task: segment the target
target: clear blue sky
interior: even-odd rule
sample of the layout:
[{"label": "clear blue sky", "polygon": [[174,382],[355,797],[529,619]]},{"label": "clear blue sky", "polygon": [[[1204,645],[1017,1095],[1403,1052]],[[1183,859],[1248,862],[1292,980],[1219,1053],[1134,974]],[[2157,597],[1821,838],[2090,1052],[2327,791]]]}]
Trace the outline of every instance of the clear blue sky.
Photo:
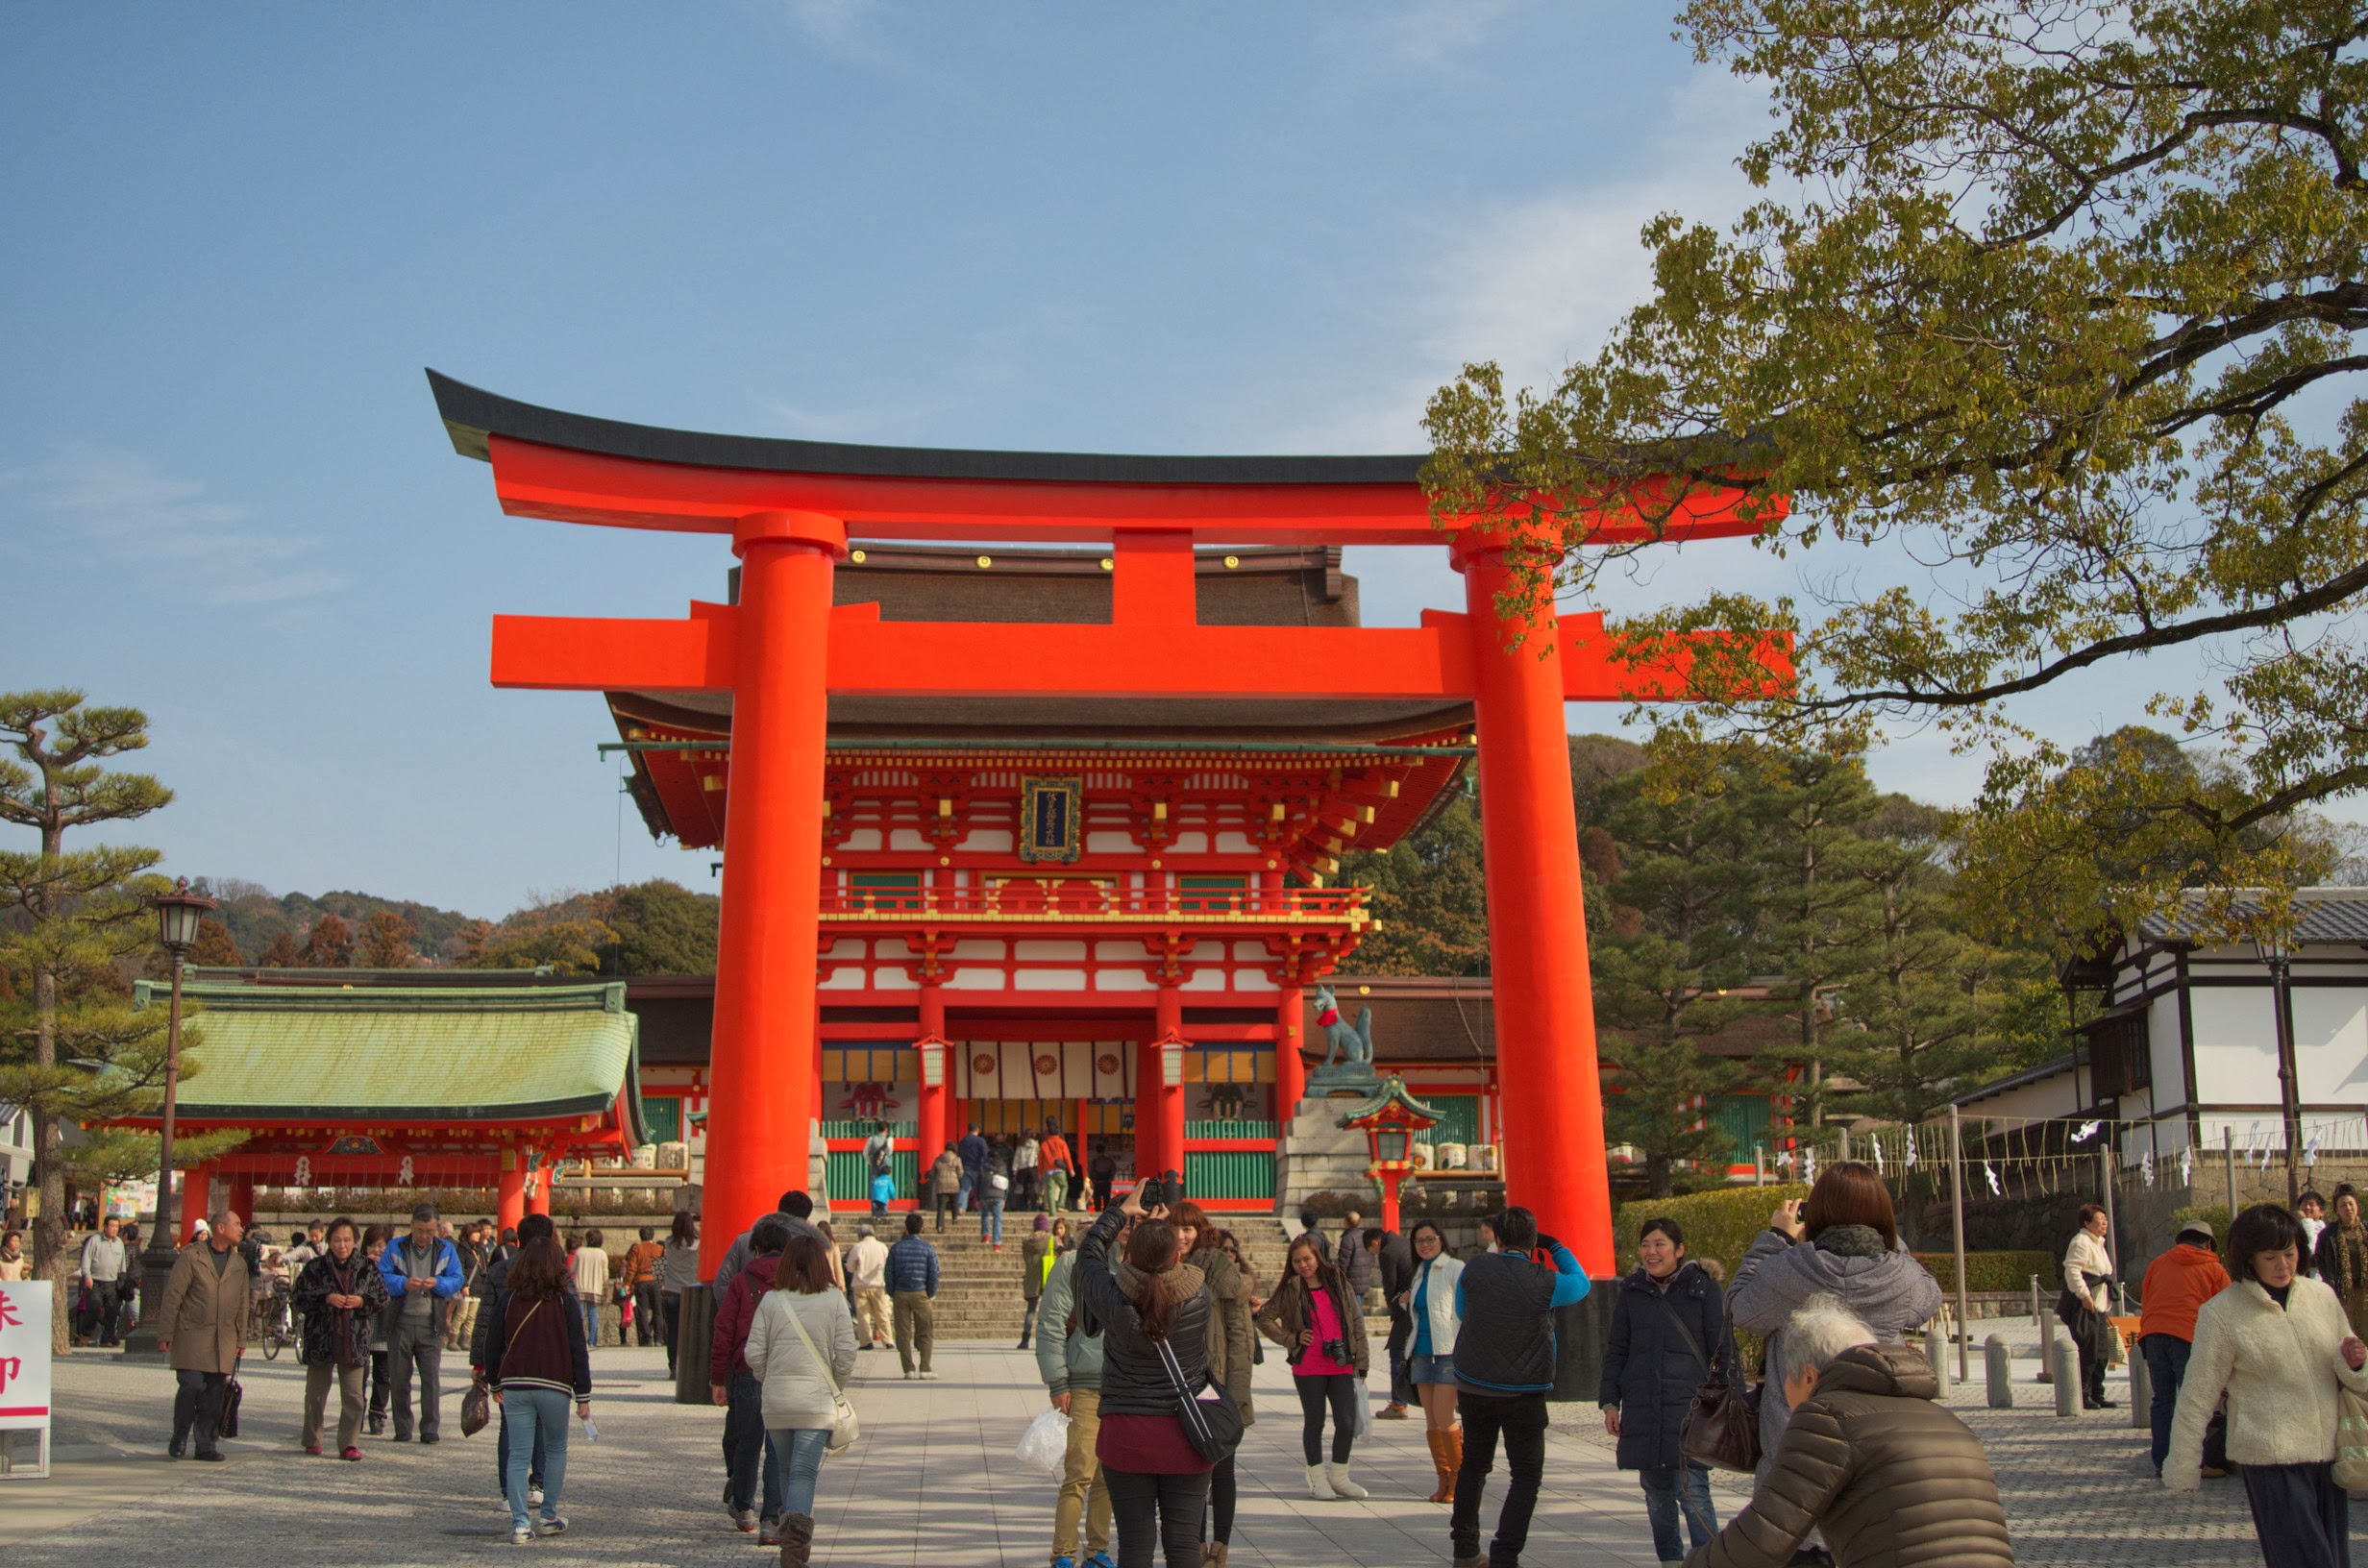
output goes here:
[{"label": "clear blue sky", "polygon": [[[1643,288],[1638,226],[1664,208],[1718,218],[1741,200],[1731,160],[1762,111],[1722,74],[1695,65],[1656,6],[1495,3],[971,7],[743,0],[716,5],[16,6],[0,11],[0,299],[9,370],[0,382],[0,686],[69,684],[149,712],[157,743],[142,758],[180,796],[137,832],[183,873],[251,877],[278,891],[351,888],[499,916],[530,894],[661,874],[704,887],[709,857],[654,845],[628,812],[620,862],[616,769],[592,751],[613,733],[595,696],[494,692],[484,680],[489,617],[498,612],[669,615],[722,587],[723,543],[506,519],[484,468],[450,452],[420,367],[539,403],[651,424],[898,444],[1171,452],[1418,451],[1422,400],[1465,359],[1498,357],[1517,380],[1547,380]],[[1442,558],[1362,551],[1369,621],[1401,624],[1461,596]],[[1924,743],[1879,756],[1883,783],[1961,798],[1971,774]],[[1740,544],[1692,550],[1671,579],[1764,581],[1775,568]],[[2132,718],[2124,687],[2069,698],[2073,731]]]}]

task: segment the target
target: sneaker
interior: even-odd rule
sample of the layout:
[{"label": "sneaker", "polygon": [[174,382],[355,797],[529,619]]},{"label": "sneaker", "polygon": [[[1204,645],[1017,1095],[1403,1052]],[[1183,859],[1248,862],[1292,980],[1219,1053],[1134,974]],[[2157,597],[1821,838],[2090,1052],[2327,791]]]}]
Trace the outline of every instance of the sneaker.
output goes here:
[{"label": "sneaker", "polygon": [[568,1529],[568,1521],[563,1517],[553,1516],[542,1519],[536,1527],[536,1533],[543,1536],[554,1536],[565,1533]]},{"label": "sneaker", "polygon": [[938,1376],[934,1371],[925,1369],[918,1374],[923,1381],[937,1381]]},{"label": "sneaker", "polygon": [[1083,1568],[1117,1568],[1117,1565],[1106,1551],[1098,1551],[1091,1554],[1086,1560]]},{"label": "sneaker", "polygon": [[530,1545],[534,1540],[534,1530],[530,1527],[512,1528],[509,1537],[512,1545]]},{"label": "sneaker", "polygon": [[1061,1556],[1052,1558],[1049,1568],[1075,1568],[1074,1559],[1068,1556]]},{"label": "sneaker", "polygon": [[418,1440],[422,1445],[434,1445],[440,1441],[440,1435],[436,1433],[421,1433]]},{"label": "sneaker", "polygon": [[351,1461],[359,1461],[363,1457],[361,1450],[358,1447],[347,1447],[340,1451],[339,1457],[342,1460]]},{"label": "sneaker", "polygon": [[754,1532],[758,1527],[757,1515],[754,1509],[731,1509],[731,1518],[736,1528],[743,1533]]},{"label": "sneaker", "polygon": [[763,1546],[771,1546],[777,1547],[780,1543],[780,1532],[778,1519],[768,1517],[760,1521],[758,1545]]},{"label": "sneaker", "polygon": [[544,1500],[544,1489],[539,1485],[530,1485],[527,1494],[527,1502],[530,1507],[539,1507]]},{"label": "sneaker", "polygon": [[1401,1404],[1393,1403],[1376,1415],[1376,1419],[1389,1420],[1405,1420],[1409,1418],[1406,1407]]},{"label": "sneaker", "polygon": [[914,1379],[916,1375],[912,1370],[904,1370],[901,1374],[901,1378],[905,1381],[910,1381]]}]

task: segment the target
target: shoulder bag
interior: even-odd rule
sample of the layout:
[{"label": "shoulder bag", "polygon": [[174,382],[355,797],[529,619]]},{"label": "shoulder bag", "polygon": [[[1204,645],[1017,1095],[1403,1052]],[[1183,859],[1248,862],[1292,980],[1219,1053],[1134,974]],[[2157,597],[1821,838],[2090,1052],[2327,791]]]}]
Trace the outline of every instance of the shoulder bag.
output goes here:
[{"label": "shoulder bag", "polygon": [[1188,1384],[1172,1347],[1165,1339],[1155,1342],[1159,1358],[1178,1402],[1178,1418],[1193,1450],[1213,1464],[1220,1464],[1232,1456],[1242,1440],[1244,1430],[1239,1409],[1222,1389],[1216,1389],[1216,1397],[1203,1399]]},{"label": "shoulder bag", "polygon": [[832,1396],[832,1421],[826,1452],[833,1454],[842,1452],[852,1444],[859,1435],[859,1421],[855,1409],[841,1389],[828,1362],[821,1356],[793,1305],[785,1303],[788,1317],[799,1337],[814,1360]]},{"label": "shoulder bag", "polygon": [[1757,1471],[1762,1456],[1758,1404],[1765,1389],[1754,1390],[1745,1385],[1735,1346],[1730,1311],[1722,1318],[1720,1345],[1714,1359],[1704,1359],[1690,1331],[1679,1318],[1678,1325],[1698,1359],[1705,1360],[1707,1375],[1681,1422],[1679,1445],[1683,1457],[1717,1468],[1748,1473]]}]

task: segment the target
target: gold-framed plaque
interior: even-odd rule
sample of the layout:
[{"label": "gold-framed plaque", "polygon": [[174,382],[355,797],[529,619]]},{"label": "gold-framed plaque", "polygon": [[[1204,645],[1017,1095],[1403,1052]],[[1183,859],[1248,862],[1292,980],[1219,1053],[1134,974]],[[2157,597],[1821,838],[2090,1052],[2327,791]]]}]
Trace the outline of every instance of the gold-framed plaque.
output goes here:
[{"label": "gold-framed plaque", "polygon": [[1024,777],[1019,858],[1024,863],[1074,863],[1082,851],[1082,777]]}]

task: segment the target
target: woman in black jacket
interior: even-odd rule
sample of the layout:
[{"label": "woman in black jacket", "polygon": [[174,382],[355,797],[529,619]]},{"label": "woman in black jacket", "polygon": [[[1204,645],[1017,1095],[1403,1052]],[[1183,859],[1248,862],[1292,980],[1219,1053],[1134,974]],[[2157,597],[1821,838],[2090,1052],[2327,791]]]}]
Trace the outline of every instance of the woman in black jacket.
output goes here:
[{"label": "woman in black jacket", "polygon": [[1683,1231],[1675,1220],[1658,1216],[1644,1221],[1639,1238],[1640,1267],[1623,1281],[1615,1304],[1598,1393],[1607,1433],[1616,1437],[1618,1468],[1639,1471],[1660,1562],[1677,1564],[1687,1556],[1678,1526],[1681,1507],[1693,1548],[1708,1546],[1719,1532],[1709,1491],[1707,1466],[1686,1460],[1679,1448],[1680,1426],[1724,1334],[1721,1289],[1700,1267],[1684,1260]]},{"label": "woman in black jacket", "polygon": [[[1209,1380],[1206,1345],[1213,1307],[1202,1272],[1181,1262],[1180,1237],[1161,1206],[1145,1213],[1132,1192],[1121,1208],[1105,1210],[1079,1245],[1075,1278],[1081,1313],[1102,1335],[1104,1357],[1096,1454],[1110,1496],[1119,1544],[1119,1568],[1152,1568],[1163,1546],[1167,1568],[1200,1568],[1199,1528],[1212,1465],[1190,1443],[1180,1415],[1177,1391],[1160,1351],[1163,1343],[1177,1363],[1186,1388],[1196,1394]],[[1106,1259],[1112,1243],[1129,1217],[1136,1220],[1122,1265],[1114,1272]]]},{"label": "woman in black jacket", "polygon": [[341,1216],[331,1223],[326,1237],[327,1251],[307,1262],[292,1289],[291,1306],[303,1318],[299,1354],[307,1371],[302,1440],[307,1454],[319,1456],[329,1387],[333,1379],[340,1389],[339,1458],[358,1461],[363,1457],[358,1443],[365,1409],[365,1381],[372,1359],[373,1323],[387,1300],[387,1290],[378,1269],[361,1254],[359,1230],[351,1218]]}]

